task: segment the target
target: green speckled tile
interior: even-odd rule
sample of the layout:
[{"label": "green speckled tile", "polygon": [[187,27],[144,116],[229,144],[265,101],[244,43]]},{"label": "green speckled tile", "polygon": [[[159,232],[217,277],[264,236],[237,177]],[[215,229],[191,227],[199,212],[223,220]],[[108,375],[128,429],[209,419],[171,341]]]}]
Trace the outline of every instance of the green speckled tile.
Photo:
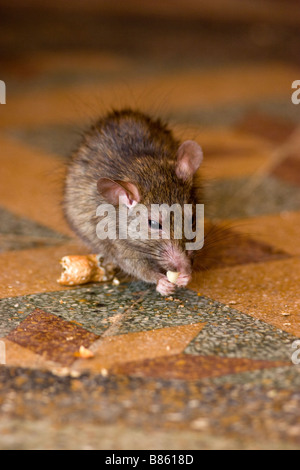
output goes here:
[{"label": "green speckled tile", "polygon": [[1,207],[0,208],[0,252],[15,250],[34,248],[38,248],[44,246],[49,246],[59,244],[65,242],[69,238],[51,229],[26,218],[19,216]]},{"label": "green speckled tile", "polygon": [[292,211],[300,209],[300,189],[295,186],[279,180],[273,177],[268,177],[256,183],[253,178],[244,178],[217,180],[207,185],[207,191],[206,198],[208,202],[205,207],[206,211],[206,216],[211,219],[218,219],[222,220],[227,219],[244,218],[267,214],[274,214],[285,211]]},{"label": "green speckled tile", "polygon": [[67,158],[80,142],[82,133],[87,126],[88,125],[68,125],[64,124],[56,125],[52,124],[52,125],[24,128],[9,129],[5,134],[11,138],[20,141],[29,146],[39,149],[48,154],[58,155]]},{"label": "green speckled tile", "polygon": [[291,366],[282,367],[266,368],[262,370],[254,370],[232,374],[220,377],[214,377],[208,378],[203,381],[203,384],[214,386],[220,386],[228,384],[235,386],[246,384],[259,387],[263,386],[267,386],[274,390],[291,390],[298,391],[300,387],[300,365],[297,366],[292,364]]}]

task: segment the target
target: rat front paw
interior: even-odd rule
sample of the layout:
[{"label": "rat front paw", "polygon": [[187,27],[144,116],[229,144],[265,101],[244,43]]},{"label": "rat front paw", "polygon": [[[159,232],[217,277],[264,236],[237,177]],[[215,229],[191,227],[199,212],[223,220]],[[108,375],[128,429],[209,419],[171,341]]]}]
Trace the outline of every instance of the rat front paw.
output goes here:
[{"label": "rat front paw", "polygon": [[165,276],[158,281],[156,289],[161,295],[166,296],[167,296],[173,293],[175,289],[176,286],[170,282],[168,280]]},{"label": "rat front paw", "polygon": [[191,276],[190,274],[186,274],[180,273],[176,281],[176,285],[182,287],[186,287],[191,280]]}]

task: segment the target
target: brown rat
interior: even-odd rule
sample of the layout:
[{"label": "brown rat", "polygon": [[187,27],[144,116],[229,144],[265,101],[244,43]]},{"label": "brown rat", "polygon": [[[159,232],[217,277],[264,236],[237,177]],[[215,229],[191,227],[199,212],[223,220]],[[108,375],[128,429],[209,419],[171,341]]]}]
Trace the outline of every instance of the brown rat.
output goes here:
[{"label": "brown rat", "polygon": [[[100,217],[95,215],[99,204],[110,203],[119,211],[119,197],[129,210],[139,203],[149,207],[153,204],[183,205],[196,203],[193,188],[193,177],[202,162],[202,152],[200,147],[195,141],[187,141],[181,144],[174,137],[168,127],[159,120],[155,120],[140,112],[127,109],[119,111],[113,111],[94,124],[88,132],[84,134],[82,142],[69,162],[65,185],[64,209],[67,219],[71,227],[93,252],[102,254],[107,262],[113,263],[127,273],[146,282],[155,283],[158,292],[166,296],[174,291],[175,287],[167,278],[166,271],[175,271],[180,273],[176,285],[186,286],[192,277],[191,253],[185,250],[185,239],[174,239],[174,230],[171,230],[171,239],[144,240],[136,239],[99,239],[95,231]],[[149,231],[161,233],[161,221],[150,216],[149,221]]]}]

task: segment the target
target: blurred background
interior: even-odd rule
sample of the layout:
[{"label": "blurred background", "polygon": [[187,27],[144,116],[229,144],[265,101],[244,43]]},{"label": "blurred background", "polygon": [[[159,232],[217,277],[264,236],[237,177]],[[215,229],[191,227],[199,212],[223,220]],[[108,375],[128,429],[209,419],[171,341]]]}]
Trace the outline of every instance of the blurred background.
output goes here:
[{"label": "blurred background", "polygon": [[[299,0],[187,0],[183,2],[175,0],[126,0],[45,1],[33,0],[0,0],[0,79],[6,81],[8,104],[5,111],[5,122],[0,114],[1,125],[8,127],[11,135],[18,137],[19,133],[11,127],[31,126],[40,122],[62,124],[67,131],[69,123],[81,130],[84,123],[108,107],[129,105],[155,111],[179,123],[206,126],[231,125],[243,117],[246,111],[260,110],[294,120],[298,120],[298,107],[290,105],[290,83],[297,78],[296,73],[280,77],[283,64],[298,65],[300,56],[299,28],[300,24]],[[73,136],[57,131],[56,144],[44,138],[41,130],[32,137],[37,144],[42,139],[48,149],[67,154],[72,146],[65,142]],[[261,83],[263,79],[263,96],[268,98],[268,85],[270,89],[268,102],[261,104]],[[274,104],[274,90],[284,84],[286,91],[285,96],[280,89]],[[30,100],[30,112],[20,115],[20,109],[28,108]],[[39,91],[48,93],[46,101]],[[27,131],[26,139],[32,136]]]},{"label": "blurred background", "polygon": [[9,66],[12,72],[14,60],[21,57],[28,59],[33,53],[52,51],[88,51],[109,52],[160,63],[180,63],[183,67],[188,63],[221,63],[229,60],[279,58],[294,61],[299,60],[299,34],[300,12],[298,0],[215,0],[208,2],[201,0],[187,0],[183,2],[176,0],[153,1],[137,0],[84,0],[62,1],[16,0],[1,0],[1,66]]}]

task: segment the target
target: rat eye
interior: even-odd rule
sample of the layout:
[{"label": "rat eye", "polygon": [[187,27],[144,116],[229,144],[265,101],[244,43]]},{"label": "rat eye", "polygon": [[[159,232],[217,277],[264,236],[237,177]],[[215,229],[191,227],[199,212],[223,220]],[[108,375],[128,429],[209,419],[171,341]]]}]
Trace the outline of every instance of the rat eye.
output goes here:
[{"label": "rat eye", "polygon": [[162,225],[158,222],[153,220],[148,220],[149,227],[152,229],[156,230],[160,230],[162,229]]}]

